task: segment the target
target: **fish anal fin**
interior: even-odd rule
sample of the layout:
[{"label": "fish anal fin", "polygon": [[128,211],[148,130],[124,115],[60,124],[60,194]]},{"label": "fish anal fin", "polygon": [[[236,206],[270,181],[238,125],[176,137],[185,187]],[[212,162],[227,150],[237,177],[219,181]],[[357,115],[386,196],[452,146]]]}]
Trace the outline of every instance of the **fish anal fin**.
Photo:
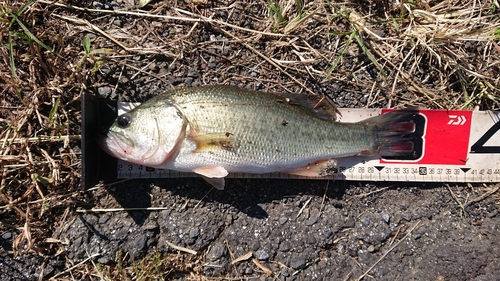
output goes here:
[{"label": "fish anal fin", "polygon": [[239,146],[238,142],[235,138],[232,133],[228,132],[223,133],[215,133],[192,136],[189,138],[196,143],[196,148],[193,152],[202,152],[221,149],[230,150],[234,149],[234,148]]},{"label": "fish anal fin", "polygon": [[357,156],[372,156],[376,155],[379,151],[378,150],[374,151],[369,149],[370,148],[364,148],[360,150],[356,155]]},{"label": "fish anal fin", "polygon": [[337,161],[333,159],[328,159],[324,160],[320,160],[307,165],[307,166],[302,167],[287,171],[286,173],[295,175],[299,176],[310,177],[322,177],[327,176],[336,172],[337,165]]}]

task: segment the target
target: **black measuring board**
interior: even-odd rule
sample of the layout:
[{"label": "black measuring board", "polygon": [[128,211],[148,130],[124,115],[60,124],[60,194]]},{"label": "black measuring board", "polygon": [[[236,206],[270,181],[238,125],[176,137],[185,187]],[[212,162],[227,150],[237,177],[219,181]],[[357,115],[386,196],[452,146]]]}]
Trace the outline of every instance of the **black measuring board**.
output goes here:
[{"label": "black measuring board", "polygon": [[81,142],[82,156],[82,187],[85,189],[91,188],[101,181],[107,183],[116,181],[117,175],[116,167],[117,163],[117,159],[108,154],[100,148],[96,140],[97,136],[111,125],[117,115],[117,102],[112,100],[104,99],[90,93],[84,92],[82,95],[82,122],[81,126],[82,130],[82,138]]}]

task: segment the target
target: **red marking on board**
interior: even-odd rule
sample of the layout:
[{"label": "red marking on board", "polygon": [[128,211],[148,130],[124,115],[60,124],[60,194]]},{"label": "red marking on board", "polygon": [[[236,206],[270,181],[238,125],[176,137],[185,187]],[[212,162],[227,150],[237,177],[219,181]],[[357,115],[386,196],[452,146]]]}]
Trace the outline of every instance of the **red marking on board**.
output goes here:
[{"label": "red marking on board", "polygon": [[[463,160],[468,158],[469,142],[472,115],[472,111],[452,110],[419,110],[419,114],[426,118],[426,124],[423,135],[423,152],[422,157],[416,160],[390,160],[380,159],[380,163],[401,163],[424,164],[439,164],[462,165],[467,163]],[[383,114],[393,110],[382,110]],[[398,149],[406,149],[402,147]]]}]

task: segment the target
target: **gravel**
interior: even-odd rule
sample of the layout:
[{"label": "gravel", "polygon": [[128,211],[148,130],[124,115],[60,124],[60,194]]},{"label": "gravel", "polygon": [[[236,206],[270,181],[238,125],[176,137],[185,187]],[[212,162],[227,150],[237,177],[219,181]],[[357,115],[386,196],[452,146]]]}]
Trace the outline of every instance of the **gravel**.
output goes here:
[{"label": "gravel", "polygon": [[[230,265],[232,256],[237,257],[252,251],[254,257],[283,276],[290,275],[297,270],[303,270],[293,279],[304,280],[311,278],[343,279],[350,273],[357,277],[371,266],[415,224],[420,224],[407,238],[390,252],[369,274],[382,279],[434,279],[444,276],[460,280],[491,276],[500,272],[496,262],[500,257],[499,228],[497,217],[478,216],[481,207],[476,206],[467,219],[442,209],[457,209],[450,195],[444,194],[437,189],[421,189],[417,195],[404,188],[392,188],[376,195],[376,200],[357,198],[356,194],[368,192],[375,186],[345,186],[338,182],[338,188],[325,190],[325,181],[228,180],[228,187],[222,191],[209,192],[209,186],[199,179],[183,180],[159,180],[130,182],[121,186],[103,201],[101,207],[111,207],[119,203],[124,207],[145,205],[160,206],[168,202],[168,210],[149,212],[129,212],[105,214],[89,213],[75,217],[59,238],[67,238],[71,243],[65,248],[75,262],[85,259],[88,253],[102,253],[98,262],[111,263],[117,251],[122,249],[135,259],[152,251],[171,252],[165,241],[204,253],[207,263],[203,270],[205,276],[237,275]],[[248,276],[260,276],[259,270],[249,260],[241,262],[241,274]],[[140,192],[148,193],[147,200],[141,203],[132,195]],[[420,213],[425,208],[430,214],[415,219],[408,213]],[[297,217],[304,202],[304,197],[312,198],[306,209]],[[482,204],[485,208],[496,202],[487,199]],[[396,197],[405,198],[414,204],[405,204],[405,200],[395,201]],[[483,223],[479,226],[474,222],[480,218]],[[323,209],[319,210],[325,194]]]}]

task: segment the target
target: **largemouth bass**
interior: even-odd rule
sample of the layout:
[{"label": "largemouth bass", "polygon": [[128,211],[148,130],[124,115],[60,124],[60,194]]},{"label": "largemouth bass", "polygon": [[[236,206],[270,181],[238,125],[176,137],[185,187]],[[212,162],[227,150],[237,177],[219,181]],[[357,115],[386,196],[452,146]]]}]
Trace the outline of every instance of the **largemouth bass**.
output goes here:
[{"label": "largemouth bass", "polygon": [[397,111],[374,117],[355,123],[343,123],[334,121],[337,110],[327,98],[302,95],[265,93],[227,86],[206,86],[173,90],[148,100],[129,112],[117,117],[100,142],[103,149],[113,156],[129,162],[157,168],[198,173],[214,186],[220,189],[224,188],[224,178],[229,172],[255,174],[279,172],[311,177],[318,177],[324,175],[327,169],[331,168],[331,159],[352,156],[365,156],[378,157],[382,154],[391,156],[412,153],[413,146],[407,137],[415,128],[404,124],[409,114],[416,114],[411,111]]}]

